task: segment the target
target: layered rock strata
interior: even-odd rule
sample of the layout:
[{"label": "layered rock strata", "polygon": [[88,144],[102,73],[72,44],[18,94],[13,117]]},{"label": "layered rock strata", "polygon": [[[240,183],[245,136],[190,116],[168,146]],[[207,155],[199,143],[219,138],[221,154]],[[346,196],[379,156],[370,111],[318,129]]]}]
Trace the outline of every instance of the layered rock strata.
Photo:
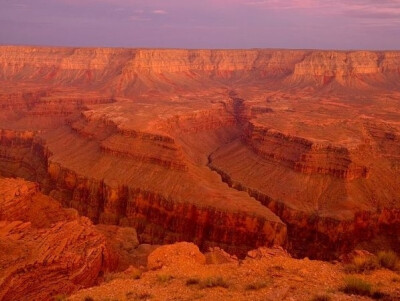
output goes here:
[{"label": "layered rock strata", "polygon": [[0,173],[9,176],[21,176],[41,183],[42,190],[67,207],[72,207],[95,222],[135,227],[142,242],[163,243],[185,240],[196,242],[202,249],[218,246],[240,255],[253,248],[271,244],[289,245],[294,255],[332,258],[360,243],[376,247],[398,247],[398,212],[400,112],[399,73],[399,52],[282,50],[178,50],[14,47],[2,46],[0,50],[0,106],[1,147]]},{"label": "layered rock strata", "polygon": [[87,217],[79,217],[75,210],[62,208],[56,201],[40,193],[37,184],[19,179],[0,178],[0,243],[2,252],[0,254],[0,300],[52,300],[53,296],[69,294],[79,289],[93,285],[104,272],[114,264],[106,247],[105,237],[98,232]]}]

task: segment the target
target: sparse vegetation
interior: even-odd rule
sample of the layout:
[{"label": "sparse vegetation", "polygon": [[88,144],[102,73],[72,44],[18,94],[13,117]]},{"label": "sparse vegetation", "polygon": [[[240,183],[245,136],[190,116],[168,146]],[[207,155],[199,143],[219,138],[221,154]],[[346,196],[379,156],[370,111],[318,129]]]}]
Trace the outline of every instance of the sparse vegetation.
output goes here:
[{"label": "sparse vegetation", "polygon": [[311,301],[330,301],[333,299],[330,296],[325,294],[326,295],[317,295],[312,298]]},{"label": "sparse vegetation", "polygon": [[68,297],[64,294],[60,294],[53,296],[53,300],[56,301],[65,301],[67,298]]},{"label": "sparse vegetation", "polygon": [[351,262],[345,266],[345,272],[350,273],[362,273],[374,270],[380,267],[378,261],[375,256],[355,256]]},{"label": "sparse vegetation", "polygon": [[115,279],[132,279],[136,280],[141,278],[142,272],[140,269],[130,269],[129,272],[119,273],[106,273],[104,276],[104,281],[106,282],[110,282]]},{"label": "sparse vegetation", "polygon": [[400,262],[399,258],[395,252],[391,251],[379,251],[377,255],[379,264],[383,267],[392,270],[398,270],[400,267]]},{"label": "sparse vegetation", "polygon": [[248,290],[259,290],[266,287],[267,286],[267,282],[265,281],[256,281],[258,282],[251,283],[247,285],[246,285],[245,289]]},{"label": "sparse vegetation", "polygon": [[92,297],[88,296],[87,295],[84,299],[84,301],[94,301],[94,299]]},{"label": "sparse vegetation", "polygon": [[385,268],[396,271],[396,270],[400,270],[400,260],[396,253],[392,251],[381,251],[375,256],[355,256],[351,262],[345,266],[345,272],[350,273],[363,273],[377,269],[381,268]]},{"label": "sparse vegetation", "polygon": [[152,295],[146,292],[138,294],[135,296],[135,300],[147,300],[152,298]]},{"label": "sparse vegetation", "polygon": [[271,267],[273,268],[272,269],[279,271],[281,271],[285,269],[280,265],[275,265]]},{"label": "sparse vegetation", "polygon": [[351,277],[347,277],[344,279],[344,283],[343,292],[347,294],[352,294],[366,296],[370,296],[372,293],[372,285],[369,283],[359,278],[350,276]]},{"label": "sparse vegetation", "polygon": [[136,273],[132,273],[132,279],[137,280],[141,278],[142,272],[143,271],[140,271],[139,269],[134,272]]},{"label": "sparse vegetation", "polygon": [[128,299],[133,297],[135,294],[134,292],[130,291],[126,293],[126,296]]},{"label": "sparse vegetation", "polygon": [[174,278],[171,275],[167,274],[158,274],[157,277],[158,282],[163,283],[165,283],[170,281]]},{"label": "sparse vegetation", "polygon": [[368,282],[367,282],[362,279],[356,277],[350,276],[351,277],[346,277],[344,280],[344,286],[342,289],[343,292],[347,294],[359,295],[363,296],[367,296],[371,297],[375,299],[380,299],[384,297],[384,294],[381,292],[373,289],[372,285]]},{"label": "sparse vegetation", "polygon": [[200,279],[196,278],[189,278],[186,282],[186,286],[196,285],[200,283]]},{"label": "sparse vegetation", "polygon": [[229,284],[221,277],[211,277],[201,281],[200,286],[202,288],[208,288],[219,287],[228,288],[229,286]]}]

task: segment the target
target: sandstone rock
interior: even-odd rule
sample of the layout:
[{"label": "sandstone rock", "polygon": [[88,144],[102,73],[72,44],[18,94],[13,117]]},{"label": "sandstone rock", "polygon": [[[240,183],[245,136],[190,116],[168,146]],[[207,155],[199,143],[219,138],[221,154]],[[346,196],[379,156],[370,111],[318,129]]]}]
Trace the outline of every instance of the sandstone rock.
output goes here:
[{"label": "sandstone rock", "polygon": [[356,249],[351,252],[347,254],[342,254],[344,255],[340,256],[340,260],[344,263],[348,263],[352,262],[355,257],[359,257],[370,258],[374,257],[375,255],[365,250],[360,250]]},{"label": "sandstone rock", "polygon": [[208,252],[205,253],[206,263],[209,264],[220,264],[232,262],[238,262],[238,260],[237,256],[229,254],[222,249],[217,247],[212,247],[214,248],[209,248]]},{"label": "sandstone rock", "polygon": [[80,288],[95,284],[99,275],[112,266],[106,244],[105,237],[100,234],[86,217],[80,218],[70,211],[62,209],[58,203],[38,191],[38,185],[18,179],[8,179],[0,178],[0,243],[1,247],[0,258],[0,300],[50,300],[52,296],[59,294],[68,294]]},{"label": "sandstone rock", "polygon": [[289,253],[281,247],[277,246],[275,246],[271,248],[267,248],[263,247],[253,250],[249,251],[246,258],[257,259],[273,257],[291,257]]},{"label": "sandstone rock", "polygon": [[107,248],[114,257],[116,262],[118,262],[118,266],[117,269],[121,271],[127,269],[130,265],[135,264],[138,266],[135,259],[137,252],[136,250],[139,245],[137,234],[135,229],[130,227],[122,227],[110,225],[99,224],[95,226],[98,231],[105,236]]},{"label": "sandstone rock", "polygon": [[206,260],[205,256],[200,252],[198,247],[191,243],[183,242],[172,244],[159,247],[148,256],[148,260],[147,267],[150,269],[159,269],[165,266],[179,266],[181,265],[187,267],[194,265],[201,265],[205,264]]}]

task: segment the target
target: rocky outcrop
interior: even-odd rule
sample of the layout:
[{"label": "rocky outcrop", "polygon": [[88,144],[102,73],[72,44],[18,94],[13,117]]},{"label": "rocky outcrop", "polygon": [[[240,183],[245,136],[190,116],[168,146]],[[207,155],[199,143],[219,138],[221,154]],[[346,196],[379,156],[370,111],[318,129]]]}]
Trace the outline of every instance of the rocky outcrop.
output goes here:
[{"label": "rocky outcrop", "polygon": [[51,300],[52,296],[72,293],[78,289],[93,285],[105,270],[113,266],[106,245],[105,237],[101,235],[87,218],[78,216],[75,210],[67,209],[62,209],[58,203],[50,198],[41,194],[37,184],[17,179],[10,179],[0,178],[0,243],[2,251],[0,255],[0,300]]},{"label": "rocky outcrop", "polygon": [[137,235],[136,229],[131,227],[127,227],[112,225],[101,224],[97,224],[95,229],[105,236],[106,240],[106,247],[110,252],[111,257],[113,262],[117,263],[116,270],[121,271],[125,270],[131,266],[136,266],[138,267],[142,264],[138,263],[138,260],[143,253],[140,247],[138,250],[139,245],[139,241]]},{"label": "rocky outcrop", "polygon": [[261,157],[273,160],[294,170],[306,174],[327,174],[332,176],[349,180],[360,178],[366,178],[368,175],[368,167],[364,166],[360,166],[352,161],[350,152],[347,148],[326,143],[320,143],[309,140],[305,138],[285,134],[273,129],[266,128],[262,126],[254,124],[250,122],[246,131],[245,142]]},{"label": "rocky outcrop", "polygon": [[164,267],[180,265],[192,266],[203,265],[206,263],[206,259],[197,246],[193,244],[185,242],[180,242],[172,245],[166,245],[158,248],[150,254],[148,258],[147,267],[152,270],[159,269]]}]

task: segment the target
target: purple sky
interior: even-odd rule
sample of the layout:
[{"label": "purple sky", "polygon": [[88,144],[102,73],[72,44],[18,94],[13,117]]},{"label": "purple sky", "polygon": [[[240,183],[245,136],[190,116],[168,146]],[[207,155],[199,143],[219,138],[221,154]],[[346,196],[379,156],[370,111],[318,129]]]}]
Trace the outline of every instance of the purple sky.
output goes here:
[{"label": "purple sky", "polygon": [[194,48],[309,48],[332,49],[400,49],[400,0],[209,0],[0,0],[0,44],[92,46]]}]

